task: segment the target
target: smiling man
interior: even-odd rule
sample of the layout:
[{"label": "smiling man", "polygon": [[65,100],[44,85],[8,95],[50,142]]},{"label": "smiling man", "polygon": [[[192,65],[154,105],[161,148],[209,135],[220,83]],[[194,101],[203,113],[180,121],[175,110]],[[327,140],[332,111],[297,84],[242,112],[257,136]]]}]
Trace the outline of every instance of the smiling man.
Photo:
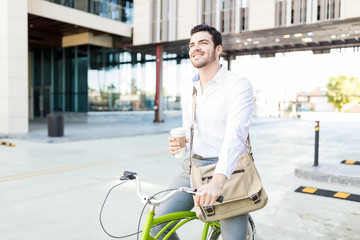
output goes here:
[{"label": "smiling man", "polygon": [[[193,198],[189,194],[182,193],[177,195],[158,208],[159,215],[180,211],[189,211],[195,206],[202,205],[206,206],[214,204],[216,199],[220,196],[226,180],[230,177],[236,166],[239,157],[247,152],[247,138],[252,118],[253,91],[249,80],[228,70],[220,64],[220,55],[222,51],[222,38],[221,33],[211,26],[201,24],[194,27],[191,31],[191,38],[189,44],[189,56],[194,67],[198,69],[198,73],[193,79],[193,84],[197,91],[196,103],[193,146],[192,150],[193,156],[193,165],[202,166],[216,163],[216,168],[212,180],[198,189],[204,195]],[[227,240],[241,240],[246,239],[248,215],[245,214],[228,219],[220,220],[222,239]],[[183,171],[174,179],[169,188],[190,187],[190,180],[188,168],[188,158],[183,163]],[[183,127],[188,130],[192,124],[192,98],[182,100]],[[180,146],[169,136],[169,150],[172,155],[177,154]],[[175,235],[170,239],[180,239]]]}]

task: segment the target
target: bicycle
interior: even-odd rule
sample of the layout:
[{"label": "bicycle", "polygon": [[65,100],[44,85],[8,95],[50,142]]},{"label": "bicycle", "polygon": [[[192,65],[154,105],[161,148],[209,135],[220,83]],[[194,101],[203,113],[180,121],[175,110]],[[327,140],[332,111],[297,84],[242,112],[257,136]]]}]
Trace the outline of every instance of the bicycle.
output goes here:
[{"label": "bicycle", "polygon": [[[139,176],[133,172],[125,171],[119,179],[125,182],[131,180],[136,180],[136,194],[145,205],[141,214],[141,216],[147,204],[151,206],[150,207],[145,220],[142,231],[139,231],[140,222],[136,233],[120,237],[116,237],[108,233],[103,226],[101,219],[101,214],[108,196],[112,189],[122,184],[118,184],[110,189],[105,199],[100,212],[100,217],[99,217],[101,225],[106,234],[115,238],[123,238],[136,235],[138,240],[140,232],[141,234],[140,240],[154,240],[159,239],[160,236],[168,230],[163,240],[167,240],[173,233],[185,224],[189,222],[197,219],[195,212],[189,211],[177,212],[157,217],[155,217],[155,208],[169,199],[179,192],[184,192],[193,195],[200,195],[201,193],[197,192],[196,189],[187,188],[183,187],[175,189],[168,189],[151,196],[146,195],[141,192],[141,181]],[[205,222],[202,232],[201,240],[218,240],[221,234],[219,221],[213,222]],[[247,240],[253,240],[256,231],[254,222],[249,214],[248,217],[248,227]],[[150,232],[151,228],[162,224],[165,225],[155,236],[151,236]],[[166,191],[170,191],[166,195],[159,199],[156,199],[155,196]]]}]

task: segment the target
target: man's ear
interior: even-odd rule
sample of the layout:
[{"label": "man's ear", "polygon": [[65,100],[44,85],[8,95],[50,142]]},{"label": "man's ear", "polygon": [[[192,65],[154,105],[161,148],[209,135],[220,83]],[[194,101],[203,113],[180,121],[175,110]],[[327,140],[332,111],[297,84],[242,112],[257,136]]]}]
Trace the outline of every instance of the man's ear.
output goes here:
[{"label": "man's ear", "polygon": [[218,57],[219,57],[222,52],[222,46],[220,45],[218,45],[215,50],[216,50],[216,53]]}]

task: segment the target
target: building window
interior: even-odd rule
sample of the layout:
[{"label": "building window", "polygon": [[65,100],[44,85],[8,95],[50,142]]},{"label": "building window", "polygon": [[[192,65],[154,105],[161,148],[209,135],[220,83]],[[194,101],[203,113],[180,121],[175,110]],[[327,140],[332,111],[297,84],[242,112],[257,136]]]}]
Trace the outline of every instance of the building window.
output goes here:
[{"label": "building window", "polygon": [[317,9],[317,20],[320,21],[332,20],[336,20],[340,18],[341,0],[317,0],[318,4]]},{"label": "building window", "polygon": [[120,21],[129,24],[133,24],[133,0],[45,0],[47,1],[83,11],[85,11],[96,15],[114,20]]},{"label": "building window", "polygon": [[200,8],[202,10],[201,21],[206,24],[218,28],[221,32],[225,34],[230,33],[237,33],[244,30],[248,30],[248,12],[249,0],[202,0]]},{"label": "building window", "polygon": [[294,25],[305,24],[307,20],[307,13],[308,3],[312,2],[310,0],[276,0],[276,4],[275,9],[276,12],[275,17],[275,25],[278,27],[289,25]]},{"label": "building window", "polygon": [[248,30],[248,26],[249,12],[249,0],[241,0],[239,5],[237,6],[240,6],[240,29],[243,30]]},{"label": "building window", "polygon": [[305,24],[306,22],[306,16],[307,4],[307,0],[292,0],[291,5],[291,24],[296,24],[294,25],[301,24]]},{"label": "building window", "polygon": [[208,25],[212,26],[216,26],[216,0],[203,0],[202,2],[203,8],[202,6],[203,11],[202,16],[202,22]]},{"label": "building window", "polygon": [[223,33],[229,33],[234,32],[235,28],[235,0],[223,0],[221,3],[220,17],[221,19],[221,28],[220,28]]},{"label": "building window", "polygon": [[153,0],[152,7],[152,25],[151,23],[152,30],[152,41],[155,42],[172,41],[176,40],[177,34],[177,0]]},{"label": "building window", "polygon": [[308,10],[308,5],[312,3],[312,1],[310,0],[276,0],[275,11],[275,24],[277,27],[293,25],[305,24],[307,20],[308,14],[307,16],[308,11],[311,11],[311,9]]},{"label": "building window", "polygon": [[88,11],[91,13],[107,18],[114,20],[117,20],[128,24],[132,24],[133,18],[133,1],[131,0],[89,0],[89,7]]},{"label": "building window", "polygon": [[275,18],[276,23],[275,25],[279,27],[280,26],[284,26],[286,25],[286,21],[287,13],[286,15],[287,5],[287,1],[285,0],[277,0],[276,3],[276,8],[275,6],[276,11]]},{"label": "building window", "polygon": [[276,0],[276,4],[275,9],[276,12],[275,17],[275,24],[277,27],[295,25],[310,23],[314,23],[324,21],[332,20],[336,20],[340,19],[341,15],[342,0]]}]

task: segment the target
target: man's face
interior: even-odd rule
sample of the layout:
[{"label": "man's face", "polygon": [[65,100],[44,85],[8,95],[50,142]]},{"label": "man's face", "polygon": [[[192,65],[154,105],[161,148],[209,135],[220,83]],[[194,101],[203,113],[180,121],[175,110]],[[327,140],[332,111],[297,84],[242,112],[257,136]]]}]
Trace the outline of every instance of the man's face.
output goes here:
[{"label": "man's face", "polygon": [[215,50],[212,38],[212,36],[206,31],[202,31],[194,34],[191,37],[189,45],[189,53],[190,59],[192,63],[195,68],[202,68],[207,66],[217,60],[218,58],[217,50],[219,46]]}]

